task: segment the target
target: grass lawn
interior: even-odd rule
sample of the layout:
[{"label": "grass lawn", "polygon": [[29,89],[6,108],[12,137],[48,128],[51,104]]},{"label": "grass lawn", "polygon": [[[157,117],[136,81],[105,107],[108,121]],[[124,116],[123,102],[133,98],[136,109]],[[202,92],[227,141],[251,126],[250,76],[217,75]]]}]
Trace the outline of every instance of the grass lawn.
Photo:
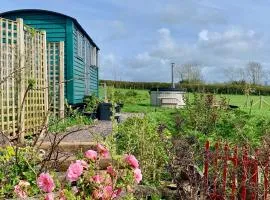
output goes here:
[{"label": "grass lawn", "polygon": [[[264,96],[263,99],[265,102],[262,103],[262,107],[260,110],[260,97],[258,96],[251,96],[249,97],[248,106],[245,106],[246,100],[247,100],[246,96],[242,95],[223,95],[217,94],[216,96],[218,99],[222,97],[225,97],[229,103],[229,104],[238,106],[243,110],[247,112],[250,112],[255,115],[259,115],[268,116],[270,117],[270,96]],[[123,111],[124,112],[141,112],[145,113],[158,112],[173,112],[173,109],[156,107],[150,105],[150,98],[148,90],[134,90],[137,94],[136,96],[128,98],[124,106]],[[103,88],[100,88],[100,95],[102,99],[104,96],[104,92]],[[130,90],[128,89],[114,89],[125,93]],[[253,100],[253,105],[251,108],[250,104]]]}]

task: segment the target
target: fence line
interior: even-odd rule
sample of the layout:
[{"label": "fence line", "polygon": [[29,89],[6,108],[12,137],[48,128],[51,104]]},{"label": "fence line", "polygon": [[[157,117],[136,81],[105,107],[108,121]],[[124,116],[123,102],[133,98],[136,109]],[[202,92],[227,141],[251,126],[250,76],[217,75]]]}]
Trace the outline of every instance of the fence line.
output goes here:
[{"label": "fence line", "polygon": [[38,130],[46,118],[48,107],[48,93],[47,89],[40,90],[35,88],[47,88],[47,62],[46,33],[38,31],[24,25],[22,19],[18,19],[15,21],[0,18],[0,78],[1,82],[0,111],[1,115],[0,126],[1,130],[0,131],[12,137],[17,137],[17,133],[20,132],[20,137],[24,139],[24,135]]}]

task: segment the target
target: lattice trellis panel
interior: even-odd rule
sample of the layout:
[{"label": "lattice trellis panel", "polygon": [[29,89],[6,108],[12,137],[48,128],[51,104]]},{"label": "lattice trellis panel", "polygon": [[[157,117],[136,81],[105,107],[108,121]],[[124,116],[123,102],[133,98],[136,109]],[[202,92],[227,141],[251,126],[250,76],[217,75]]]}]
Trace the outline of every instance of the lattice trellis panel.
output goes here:
[{"label": "lattice trellis panel", "polygon": [[29,27],[24,26],[24,48],[25,62],[24,64],[25,68],[23,71],[22,77],[24,81],[23,85],[24,89],[27,94],[24,100],[24,128],[27,133],[31,132],[35,132],[39,130],[46,119],[47,111],[47,104],[46,102],[48,97],[47,79],[47,56],[46,37],[46,33],[37,31]]},{"label": "lattice trellis panel", "polygon": [[0,127],[1,131],[5,131],[10,133],[15,137],[17,127],[18,99],[18,88],[16,82],[16,71],[18,67],[18,61],[17,57],[18,49],[18,27],[17,22],[12,21],[0,18],[0,82],[1,86],[0,91],[0,112],[1,116],[0,123]]},{"label": "lattice trellis panel", "polygon": [[37,31],[29,27],[23,25],[23,20],[19,19],[15,21],[0,18],[0,79],[1,83],[0,94],[0,112],[1,116],[0,121],[0,130],[9,136],[16,137],[18,132],[20,132],[20,137],[23,138],[25,134],[36,132],[46,120],[48,105],[47,69],[47,58],[46,33]]},{"label": "lattice trellis panel", "polygon": [[47,46],[48,46],[48,69],[49,91],[49,101],[50,109],[55,117],[58,116],[61,118],[65,117],[64,116],[64,42],[49,42]]}]

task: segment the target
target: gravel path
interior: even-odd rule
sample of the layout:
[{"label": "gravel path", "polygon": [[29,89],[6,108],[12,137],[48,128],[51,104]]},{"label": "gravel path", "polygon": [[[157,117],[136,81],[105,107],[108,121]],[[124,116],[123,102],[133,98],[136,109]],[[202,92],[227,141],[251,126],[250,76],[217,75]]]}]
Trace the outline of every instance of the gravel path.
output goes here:
[{"label": "gravel path", "polygon": [[[87,142],[93,140],[95,137],[100,136],[105,137],[111,133],[112,131],[112,122],[110,121],[96,121],[93,125],[89,126],[81,127],[74,127],[70,129],[65,133],[59,133],[57,134],[57,138],[59,138],[63,136],[68,133],[71,133],[62,140],[64,142]],[[50,137],[51,139],[53,138],[53,134],[51,134],[45,138],[45,141],[50,141]]]},{"label": "gravel path", "polygon": [[[85,127],[79,127],[71,128],[71,129],[67,131],[70,132],[72,131],[73,133],[69,135],[62,140],[64,142],[87,142],[92,140],[97,137],[105,137],[111,133],[112,131],[112,122],[110,121],[96,121],[93,125]],[[142,113],[121,113],[120,116],[120,123],[124,122],[126,120],[131,117],[144,117],[144,114]],[[57,133],[58,137],[65,135],[60,133],[61,134],[58,134]],[[49,137],[48,137],[44,140],[49,140]],[[52,138],[52,135],[49,136]]]},{"label": "gravel path", "polygon": [[[66,142],[87,142],[93,140],[97,137],[105,137],[111,133],[112,131],[112,122],[110,121],[96,121],[93,125],[89,126],[81,127],[75,127],[71,128],[65,133],[59,133],[57,134],[57,138],[63,137],[63,136],[69,132],[73,132],[66,137],[61,141]],[[131,117],[144,117],[144,113],[121,113],[120,116],[120,123],[124,122],[126,120]],[[8,143],[7,139],[0,135],[0,146]],[[45,139],[45,141],[49,141],[54,139],[54,134],[49,134]]]}]

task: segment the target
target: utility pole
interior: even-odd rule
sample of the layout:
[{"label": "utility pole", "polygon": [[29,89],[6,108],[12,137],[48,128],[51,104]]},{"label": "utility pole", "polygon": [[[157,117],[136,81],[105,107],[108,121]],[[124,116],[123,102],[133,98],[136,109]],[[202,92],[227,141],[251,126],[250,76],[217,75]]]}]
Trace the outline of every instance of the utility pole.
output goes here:
[{"label": "utility pole", "polygon": [[172,82],[172,88],[175,88],[174,77],[174,67],[175,63],[171,63],[171,69],[172,67],[171,72],[171,74],[172,78],[171,76],[172,80],[171,78]]}]

